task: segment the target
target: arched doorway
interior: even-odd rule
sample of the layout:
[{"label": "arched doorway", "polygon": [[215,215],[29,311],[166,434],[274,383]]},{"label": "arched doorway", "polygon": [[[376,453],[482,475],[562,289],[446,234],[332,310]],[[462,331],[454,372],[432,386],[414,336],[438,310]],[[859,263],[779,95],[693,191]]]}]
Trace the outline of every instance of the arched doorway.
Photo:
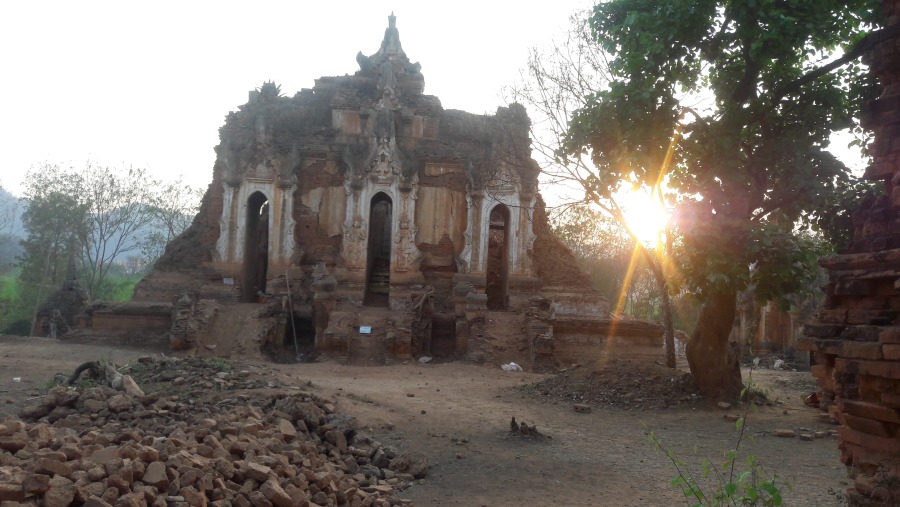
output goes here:
[{"label": "arched doorway", "polygon": [[367,282],[365,298],[365,304],[369,306],[389,306],[389,299],[392,233],[392,199],[384,193],[378,193],[372,199],[370,209],[367,254]]},{"label": "arched doorway", "polygon": [[248,199],[245,226],[245,236],[241,301],[246,302],[258,302],[260,293],[265,293],[268,261],[269,204],[265,195],[260,192],[255,192]]},{"label": "arched doorway", "polygon": [[498,204],[491,210],[489,226],[488,238],[486,284],[487,306],[489,310],[506,310],[508,306],[508,281],[509,235],[508,231],[510,214],[508,207],[502,204]]}]

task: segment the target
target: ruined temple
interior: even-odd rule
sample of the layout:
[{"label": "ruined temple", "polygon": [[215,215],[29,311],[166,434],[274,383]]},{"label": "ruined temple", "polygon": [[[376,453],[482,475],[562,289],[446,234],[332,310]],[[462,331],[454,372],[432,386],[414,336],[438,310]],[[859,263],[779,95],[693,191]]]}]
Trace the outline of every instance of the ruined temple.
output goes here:
[{"label": "ruined temple", "polygon": [[124,328],[136,309],[164,302],[172,308],[168,334],[174,348],[223,346],[229,333],[274,346],[306,347],[381,364],[394,359],[433,355],[481,361],[515,361],[537,368],[583,359],[585,351],[660,356],[662,327],[654,323],[610,321],[608,301],[593,289],[571,253],[551,233],[538,187],[539,167],[530,155],[529,120],[521,104],[498,108],[493,116],[444,109],[437,97],[425,94],[421,66],[407,58],[392,14],[379,49],[369,56],[359,52],[355,74],[317,79],[313,87],[286,98],[272,82],[250,92],[249,101],[228,115],[221,131],[212,180],[193,225],[169,246],[155,268],[136,288],[133,302],[98,315],[108,321],[119,311]]},{"label": "ruined temple", "polygon": [[866,106],[861,117],[863,125],[874,132],[874,142],[868,147],[874,161],[865,172],[866,179],[883,182],[885,193],[864,202],[854,216],[854,239],[849,253],[823,258],[820,263],[829,273],[829,281],[825,287],[825,299],[814,323],[804,326],[804,337],[797,346],[813,353],[812,372],[822,388],[821,406],[841,425],[838,430],[841,459],[848,467],[853,482],[846,492],[850,505],[895,505],[900,495],[900,72],[900,37],[900,0],[882,0],[882,6],[887,28],[872,39],[877,43],[864,60],[882,85],[882,95]]}]

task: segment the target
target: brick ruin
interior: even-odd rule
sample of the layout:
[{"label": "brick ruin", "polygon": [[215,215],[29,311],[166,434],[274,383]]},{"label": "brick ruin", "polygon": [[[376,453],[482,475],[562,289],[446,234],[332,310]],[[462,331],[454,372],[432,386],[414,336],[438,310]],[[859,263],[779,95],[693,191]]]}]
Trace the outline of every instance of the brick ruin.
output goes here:
[{"label": "brick ruin", "polygon": [[192,226],[169,246],[153,271],[137,285],[132,303],[96,310],[77,333],[95,335],[136,322],[142,307],[153,317],[162,303],[171,313],[166,333],[174,348],[214,349],[223,355],[240,352],[240,343],[315,350],[345,357],[348,361],[379,364],[426,355],[493,363],[513,361],[536,370],[611,354],[662,360],[662,326],[650,322],[610,320],[609,303],[593,289],[571,252],[552,234],[538,188],[539,165],[531,158],[528,116],[520,104],[498,108],[494,116],[444,109],[437,97],[425,95],[421,66],[408,60],[392,15],[378,51],[371,55],[357,54],[358,71],[351,75],[318,78],[313,87],[286,98],[272,82],[250,92],[249,101],[227,117],[220,131],[212,180]]},{"label": "brick ruin", "polygon": [[[822,388],[821,407],[841,425],[838,430],[841,460],[850,469],[853,482],[847,493],[851,505],[896,505],[900,497],[900,71],[900,40],[894,36],[878,44],[865,60],[883,87],[882,95],[866,107],[862,116],[863,125],[874,132],[874,142],[869,146],[874,162],[865,172],[866,179],[884,182],[886,193],[862,204],[854,217],[854,240],[849,253],[821,259],[821,265],[829,272],[829,282],[825,288],[826,297],[815,323],[803,327],[805,336],[797,345],[814,353],[812,372]],[[900,19],[900,0],[884,0],[882,4],[887,25],[896,34]]]}]

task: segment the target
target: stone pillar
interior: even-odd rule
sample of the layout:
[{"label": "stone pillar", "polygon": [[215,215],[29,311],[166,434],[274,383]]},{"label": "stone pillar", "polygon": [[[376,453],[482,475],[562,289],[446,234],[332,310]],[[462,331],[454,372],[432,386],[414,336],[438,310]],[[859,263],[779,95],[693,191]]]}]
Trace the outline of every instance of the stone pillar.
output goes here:
[{"label": "stone pillar", "polygon": [[279,268],[279,272],[269,274],[270,278],[279,274],[283,274],[283,270],[291,265],[294,252],[294,231],[296,224],[292,211],[294,206],[293,197],[295,186],[292,182],[279,182],[274,188],[274,194],[270,202],[270,212],[272,228],[270,232],[270,256],[269,261],[270,269]]},{"label": "stone pillar", "polygon": [[236,181],[223,181],[222,185],[223,199],[223,203],[221,215],[219,219],[220,232],[217,242],[217,260],[227,263],[234,261],[236,255],[235,248],[238,242],[237,238],[239,203],[237,197],[240,187],[240,180]]},{"label": "stone pillar", "polygon": [[533,275],[532,270],[531,254],[533,250],[533,245],[536,238],[533,228],[534,214],[534,207],[537,200],[531,192],[527,193],[523,192],[520,197],[518,243],[516,246],[518,254],[515,260],[515,273],[529,276]]},{"label": "stone pillar", "polygon": [[[886,194],[864,204],[854,217],[856,228],[850,253],[822,259],[820,263],[829,273],[826,297],[814,323],[805,326],[796,348],[814,352],[812,372],[822,388],[821,406],[842,425],[838,429],[841,461],[848,466],[853,482],[847,492],[849,504],[859,506],[885,505],[889,498],[900,498],[900,133],[900,41],[892,38],[876,46],[865,61],[884,88],[883,96],[867,106],[862,117],[863,125],[875,132],[875,140],[870,147],[874,162],[864,174],[867,179],[885,181]],[[900,0],[883,0],[888,27],[900,24]]]},{"label": "stone pillar", "polygon": [[469,272],[476,273],[483,273],[485,269],[482,259],[482,250],[486,251],[487,245],[483,238],[482,229],[484,198],[483,191],[479,190],[471,192],[471,196],[472,206],[469,210],[470,215],[469,222],[471,225],[470,229],[472,241],[470,254],[472,259],[469,265]]}]

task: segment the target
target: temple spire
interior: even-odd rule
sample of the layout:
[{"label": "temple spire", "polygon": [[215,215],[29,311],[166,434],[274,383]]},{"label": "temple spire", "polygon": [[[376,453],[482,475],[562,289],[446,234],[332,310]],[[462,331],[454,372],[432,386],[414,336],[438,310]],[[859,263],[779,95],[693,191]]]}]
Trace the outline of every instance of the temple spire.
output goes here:
[{"label": "temple spire", "polygon": [[378,87],[379,91],[389,90],[393,91],[399,80],[412,78],[420,82],[424,81],[420,72],[421,66],[417,63],[412,63],[405,53],[400,42],[399,32],[396,26],[396,17],[393,12],[388,17],[388,26],[385,30],[384,37],[379,49],[374,55],[366,56],[360,51],[356,58],[360,66],[360,72],[374,74],[378,79]]},{"label": "temple spire", "polygon": [[388,18],[389,22],[389,26],[385,31],[384,38],[379,53],[383,53],[385,55],[398,55],[406,56],[402,49],[399,37],[399,32],[396,26],[396,16],[392,13]]}]

